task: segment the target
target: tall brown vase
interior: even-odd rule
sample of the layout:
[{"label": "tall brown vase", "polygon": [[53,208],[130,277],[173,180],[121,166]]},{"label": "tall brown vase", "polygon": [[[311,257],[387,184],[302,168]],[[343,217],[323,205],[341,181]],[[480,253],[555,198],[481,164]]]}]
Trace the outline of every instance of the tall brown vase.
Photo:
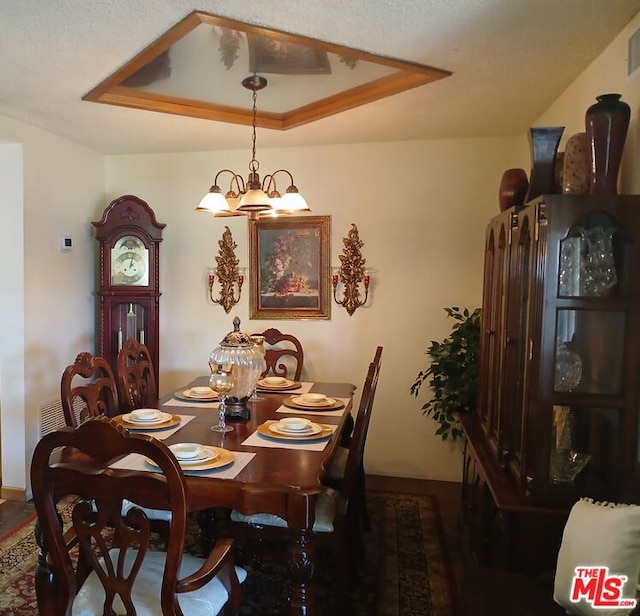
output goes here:
[{"label": "tall brown vase", "polygon": [[590,180],[589,195],[617,195],[617,187],[618,175],[630,118],[630,106],[620,99],[621,94],[604,94],[596,97],[598,102],[592,105],[587,109],[585,119],[586,132],[590,150]]}]

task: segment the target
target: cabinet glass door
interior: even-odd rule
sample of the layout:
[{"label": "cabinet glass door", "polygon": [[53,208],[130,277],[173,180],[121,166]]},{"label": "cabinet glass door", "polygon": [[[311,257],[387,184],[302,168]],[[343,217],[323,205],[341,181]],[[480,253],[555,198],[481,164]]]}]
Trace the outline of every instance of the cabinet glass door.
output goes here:
[{"label": "cabinet glass door", "polygon": [[596,394],[617,395],[621,393],[622,373],[623,368],[626,316],[624,312],[589,310],[564,309],[558,310],[557,319],[554,384],[554,391]]},{"label": "cabinet glass door", "polygon": [[579,405],[574,406],[554,405],[552,419],[549,464],[549,481],[551,485],[579,486],[591,495],[603,494],[618,482],[616,459],[617,453],[620,416],[620,410],[612,408],[591,408]]},{"label": "cabinet glass door", "polygon": [[604,213],[592,213],[578,224],[572,226],[567,235],[560,243],[560,257],[558,283],[558,296],[563,297],[573,297],[596,298],[610,297],[616,294],[620,277],[619,270],[622,265],[622,243],[619,230],[611,217]]}]

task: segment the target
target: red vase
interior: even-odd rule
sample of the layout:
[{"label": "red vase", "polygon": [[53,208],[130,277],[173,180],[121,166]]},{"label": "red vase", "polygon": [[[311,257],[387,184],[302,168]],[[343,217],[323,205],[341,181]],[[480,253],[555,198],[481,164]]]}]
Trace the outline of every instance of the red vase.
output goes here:
[{"label": "red vase", "polygon": [[529,184],[529,181],[526,172],[520,168],[512,168],[505,171],[502,177],[499,189],[499,201],[500,211],[504,211],[513,206],[523,205]]},{"label": "red vase", "polygon": [[589,195],[617,195],[617,189],[618,175],[630,118],[630,106],[620,99],[621,94],[604,94],[596,97],[598,102],[592,105],[587,109],[585,119],[586,132],[590,150],[590,178]]}]

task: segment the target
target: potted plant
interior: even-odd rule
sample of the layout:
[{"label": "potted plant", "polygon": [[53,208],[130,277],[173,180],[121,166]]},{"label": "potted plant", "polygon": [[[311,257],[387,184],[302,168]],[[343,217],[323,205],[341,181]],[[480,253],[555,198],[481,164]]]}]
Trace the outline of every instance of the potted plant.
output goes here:
[{"label": "potted plant", "polygon": [[424,415],[431,416],[439,425],[435,433],[445,440],[451,437],[452,441],[462,436],[463,432],[458,418],[459,414],[473,411],[476,406],[476,401],[479,365],[480,337],[480,318],[481,310],[477,308],[471,312],[465,308],[452,307],[444,309],[455,321],[450,335],[441,342],[432,341],[426,352],[430,359],[429,367],[419,372],[410,390],[413,395],[417,397],[423,384],[427,382],[434,395],[421,407]]}]

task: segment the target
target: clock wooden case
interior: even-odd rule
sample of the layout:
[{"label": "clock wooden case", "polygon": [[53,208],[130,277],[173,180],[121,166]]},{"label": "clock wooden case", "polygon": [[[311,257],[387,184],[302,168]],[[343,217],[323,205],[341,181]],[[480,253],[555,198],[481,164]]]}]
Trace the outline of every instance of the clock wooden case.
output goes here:
[{"label": "clock wooden case", "polygon": [[157,379],[159,374],[159,248],[165,224],[157,221],[154,212],[146,202],[135,196],[126,195],[113,200],[104,211],[101,220],[92,222],[96,229],[96,237],[99,243],[98,295],[99,299],[99,327],[98,354],[107,359],[115,374],[117,370],[117,357],[126,339],[134,337],[148,347]]}]

